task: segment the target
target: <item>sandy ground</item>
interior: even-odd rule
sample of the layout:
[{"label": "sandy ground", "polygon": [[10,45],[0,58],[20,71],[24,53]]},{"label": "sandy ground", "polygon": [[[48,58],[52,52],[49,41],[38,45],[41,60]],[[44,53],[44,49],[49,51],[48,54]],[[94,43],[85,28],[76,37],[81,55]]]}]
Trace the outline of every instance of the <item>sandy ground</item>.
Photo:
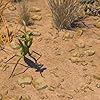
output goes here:
[{"label": "sandy ground", "polygon": [[[75,31],[62,31],[58,33],[52,26],[52,19],[50,11],[48,5],[47,0],[29,0],[32,5],[37,7],[41,9],[41,13],[42,19],[39,21],[35,21],[34,25],[27,28],[33,31],[35,31],[42,34],[39,36],[33,37],[33,44],[31,50],[33,50],[37,52],[43,56],[38,60],[38,62],[43,64],[45,68],[48,68],[42,73],[44,78],[41,77],[40,73],[36,72],[33,68],[28,69],[25,73],[21,74],[9,79],[8,78],[14,66],[13,64],[9,64],[9,67],[4,72],[2,66],[0,68],[0,94],[4,97],[6,97],[2,100],[100,100],[100,89],[99,91],[100,85],[100,36],[99,38],[100,28],[95,28],[94,24],[100,21],[100,18],[95,16],[96,17],[90,17],[86,18],[84,22],[89,27],[79,28]],[[37,79],[42,78],[44,83],[42,84],[47,84],[48,87],[40,90],[37,90],[32,84],[28,85],[26,85],[23,89],[20,85],[19,87],[17,80],[24,76],[31,76],[34,78],[32,79],[37,78]],[[1,64],[8,59],[14,54],[8,50],[9,54],[9,55],[2,51],[0,51],[0,60]],[[25,67],[18,65],[16,69],[15,73],[18,73],[25,69]],[[15,19],[7,17],[7,19],[12,26],[14,25],[13,20]],[[21,97],[19,96],[28,97],[25,99],[19,99],[17,97]],[[18,58],[17,57],[11,61],[9,62],[16,62]],[[69,33],[75,34],[72,36],[68,36],[68,32]],[[24,61],[22,59],[20,62],[26,65]],[[13,10],[12,13],[17,13]],[[8,45],[6,48],[10,49]],[[12,98],[17,98],[17,99],[10,99]],[[8,13],[7,16],[9,15]],[[27,98],[30,97],[29,99]]]}]

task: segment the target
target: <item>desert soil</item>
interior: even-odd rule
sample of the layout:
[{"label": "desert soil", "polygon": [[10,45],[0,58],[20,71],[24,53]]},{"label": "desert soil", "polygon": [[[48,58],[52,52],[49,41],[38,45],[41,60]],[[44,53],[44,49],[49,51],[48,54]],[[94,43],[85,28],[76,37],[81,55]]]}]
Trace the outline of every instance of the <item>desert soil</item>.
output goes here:
[{"label": "desert soil", "polygon": [[[22,74],[16,76],[9,79],[8,78],[12,71],[14,66],[14,64],[8,64],[8,66],[6,70],[3,65],[5,65],[4,61],[5,61],[11,57],[14,53],[10,51],[7,50],[8,54],[1,50],[0,53],[0,61],[1,65],[0,69],[0,100],[2,100],[1,97],[4,100],[100,100],[100,17],[94,16],[88,16],[84,21],[84,22],[88,27],[77,28],[73,30],[65,30],[58,32],[53,26],[52,20],[52,16],[48,5],[47,0],[29,0],[29,3],[30,7],[36,7],[40,9],[41,9],[41,11],[36,13],[38,15],[42,17],[43,18],[39,20],[35,20],[34,25],[32,25],[26,28],[33,32],[42,33],[38,36],[34,36],[33,39],[33,44],[31,48],[31,50],[33,50],[37,52],[42,55],[38,62],[44,65],[43,68],[48,68],[42,73],[43,77],[41,77],[40,73],[35,71],[37,69],[31,68],[30,68],[25,72]],[[14,8],[12,8],[8,11],[6,15],[5,15],[11,29],[12,31],[15,26],[16,26],[16,22],[17,14],[16,10],[12,11],[10,10]],[[25,67],[18,64],[15,73],[18,73],[26,69],[25,68]],[[18,57],[16,57],[9,62],[13,63],[11,62],[16,63]],[[7,49],[14,51],[14,50],[10,48],[9,44],[6,48]],[[27,65],[22,59],[20,63]],[[95,24],[99,23],[99,25]],[[34,81],[37,80],[39,81]]]}]

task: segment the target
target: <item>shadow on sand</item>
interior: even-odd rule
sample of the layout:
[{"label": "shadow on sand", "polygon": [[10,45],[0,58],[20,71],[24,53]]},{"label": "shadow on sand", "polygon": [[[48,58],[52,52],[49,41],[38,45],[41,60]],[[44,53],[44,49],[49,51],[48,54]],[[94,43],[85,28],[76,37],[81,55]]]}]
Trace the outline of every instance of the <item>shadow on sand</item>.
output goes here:
[{"label": "shadow on sand", "polygon": [[33,61],[26,57],[24,57],[24,59],[25,63],[30,67],[28,68],[32,68],[37,69],[34,71],[39,72],[40,72],[40,73],[42,77],[42,74],[44,71],[45,70],[48,68],[43,68],[43,65],[42,64],[34,63]]}]

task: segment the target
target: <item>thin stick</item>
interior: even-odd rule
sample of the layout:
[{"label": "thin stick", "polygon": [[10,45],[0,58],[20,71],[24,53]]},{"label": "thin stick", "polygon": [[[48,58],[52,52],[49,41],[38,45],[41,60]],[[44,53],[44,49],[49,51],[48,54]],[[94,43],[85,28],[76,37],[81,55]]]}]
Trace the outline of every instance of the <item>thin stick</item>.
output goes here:
[{"label": "thin stick", "polygon": [[13,75],[13,77],[18,75],[22,74],[27,71],[30,67],[27,68],[23,71],[19,73]]},{"label": "thin stick", "polygon": [[16,63],[14,68],[9,78],[10,79],[14,72],[16,68],[18,63],[21,59],[23,57],[20,57]]},{"label": "thin stick", "polygon": [[[23,65],[25,64],[17,63],[25,67],[29,67],[25,65]],[[17,64],[15,63],[6,63],[9,64]]]},{"label": "thin stick", "polygon": [[41,55],[33,50],[31,51],[37,54],[37,55],[41,56]]},{"label": "thin stick", "polygon": [[17,55],[15,55],[13,56],[6,61],[5,63],[6,63],[15,57]]}]

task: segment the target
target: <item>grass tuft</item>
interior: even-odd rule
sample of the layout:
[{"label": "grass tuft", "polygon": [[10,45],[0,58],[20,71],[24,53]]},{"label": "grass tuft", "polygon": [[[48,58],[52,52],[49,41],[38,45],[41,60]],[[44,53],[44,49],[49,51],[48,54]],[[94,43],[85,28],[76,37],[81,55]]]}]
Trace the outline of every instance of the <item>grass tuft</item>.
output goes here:
[{"label": "grass tuft", "polygon": [[82,7],[79,1],[80,0],[48,0],[49,2],[50,8],[52,12],[53,16],[53,20],[56,28],[59,29],[71,29],[72,27],[74,22],[78,21],[80,18],[80,17],[84,16],[82,15],[82,11],[81,7]]},{"label": "grass tuft", "polygon": [[27,4],[28,1],[25,1],[25,0],[19,3],[19,15],[20,21],[22,25],[30,26],[32,24],[31,17],[29,10],[29,6]]}]

